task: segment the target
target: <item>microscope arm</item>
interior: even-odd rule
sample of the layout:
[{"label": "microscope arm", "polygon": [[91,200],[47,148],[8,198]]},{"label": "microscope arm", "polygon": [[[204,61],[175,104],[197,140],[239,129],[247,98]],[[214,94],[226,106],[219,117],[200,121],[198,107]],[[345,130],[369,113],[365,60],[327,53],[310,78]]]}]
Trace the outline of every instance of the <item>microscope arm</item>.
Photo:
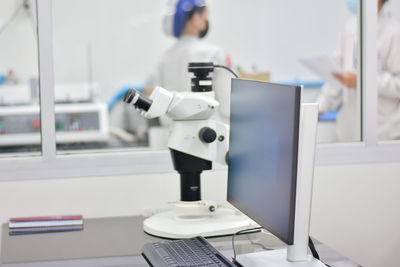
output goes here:
[{"label": "microscope arm", "polygon": [[168,148],[186,153],[203,159],[222,164],[227,164],[226,159],[226,155],[229,149],[229,126],[220,122],[209,120],[199,120],[195,121],[174,121],[172,125],[168,142]]},{"label": "microscope arm", "polygon": [[152,103],[149,109],[142,114],[148,119],[160,117],[165,114],[173,120],[185,121],[192,120],[202,120],[210,118],[214,112],[219,106],[219,102],[214,99],[214,92],[195,93],[187,92],[171,92],[161,87],[156,87],[149,98]]},{"label": "microscope arm", "polygon": [[229,126],[225,124],[209,119],[219,106],[219,102],[214,99],[214,92],[203,92],[199,93],[185,92],[170,92],[160,87],[156,87],[149,98],[145,97],[135,90],[129,90],[125,96],[124,101],[142,110],[142,115],[149,119],[166,115],[172,119],[168,144],[169,148],[175,150],[207,160],[222,164],[226,164],[226,156],[229,146]]}]

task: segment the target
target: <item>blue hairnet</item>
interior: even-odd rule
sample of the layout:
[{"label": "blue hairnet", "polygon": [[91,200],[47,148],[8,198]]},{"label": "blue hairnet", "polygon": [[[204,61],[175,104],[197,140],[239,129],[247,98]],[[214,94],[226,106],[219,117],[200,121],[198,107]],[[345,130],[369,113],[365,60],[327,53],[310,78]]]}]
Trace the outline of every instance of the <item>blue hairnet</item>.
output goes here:
[{"label": "blue hairnet", "polygon": [[173,29],[173,33],[175,37],[179,37],[184,26],[186,22],[189,12],[192,11],[195,6],[205,6],[205,1],[203,0],[179,0],[176,5],[176,8],[174,18]]}]

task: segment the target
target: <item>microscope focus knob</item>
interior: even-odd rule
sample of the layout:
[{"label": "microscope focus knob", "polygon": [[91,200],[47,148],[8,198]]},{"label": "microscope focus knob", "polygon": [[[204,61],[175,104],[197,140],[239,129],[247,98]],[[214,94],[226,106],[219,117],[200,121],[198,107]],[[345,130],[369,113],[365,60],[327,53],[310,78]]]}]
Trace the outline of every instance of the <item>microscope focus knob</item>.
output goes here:
[{"label": "microscope focus knob", "polygon": [[217,136],[216,131],[211,128],[207,127],[203,127],[199,132],[199,137],[202,142],[207,143],[211,143],[215,141]]}]

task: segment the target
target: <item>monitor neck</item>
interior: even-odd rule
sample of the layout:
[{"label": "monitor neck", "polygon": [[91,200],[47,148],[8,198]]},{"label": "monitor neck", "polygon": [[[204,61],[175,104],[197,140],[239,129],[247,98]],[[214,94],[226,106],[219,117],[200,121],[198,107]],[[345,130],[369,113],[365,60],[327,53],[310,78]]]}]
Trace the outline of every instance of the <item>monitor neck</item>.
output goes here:
[{"label": "monitor neck", "polygon": [[318,116],[318,104],[310,103],[301,105],[299,137],[297,174],[296,193],[295,215],[294,234],[293,245],[290,245],[287,250],[287,261],[306,261],[309,259],[308,254],[308,250],[309,230],[311,210],[313,178],[314,172],[314,165]]}]

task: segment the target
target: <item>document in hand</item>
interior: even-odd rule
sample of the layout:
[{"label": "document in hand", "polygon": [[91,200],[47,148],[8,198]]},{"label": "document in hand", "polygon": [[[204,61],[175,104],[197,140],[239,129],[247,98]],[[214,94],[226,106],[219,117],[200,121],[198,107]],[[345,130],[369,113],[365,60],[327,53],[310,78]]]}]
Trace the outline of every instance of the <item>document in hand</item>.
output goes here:
[{"label": "document in hand", "polygon": [[332,86],[342,87],[343,85],[331,74],[334,73],[342,73],[342,70],[337,63],[333,61],[333,60],[330,56],[326,55],[316,55],[318,56],[313,56],[299,59],[300,64],[301,63],[311,71],[321,78],[325,80],[326,83],[332,84]]}]

